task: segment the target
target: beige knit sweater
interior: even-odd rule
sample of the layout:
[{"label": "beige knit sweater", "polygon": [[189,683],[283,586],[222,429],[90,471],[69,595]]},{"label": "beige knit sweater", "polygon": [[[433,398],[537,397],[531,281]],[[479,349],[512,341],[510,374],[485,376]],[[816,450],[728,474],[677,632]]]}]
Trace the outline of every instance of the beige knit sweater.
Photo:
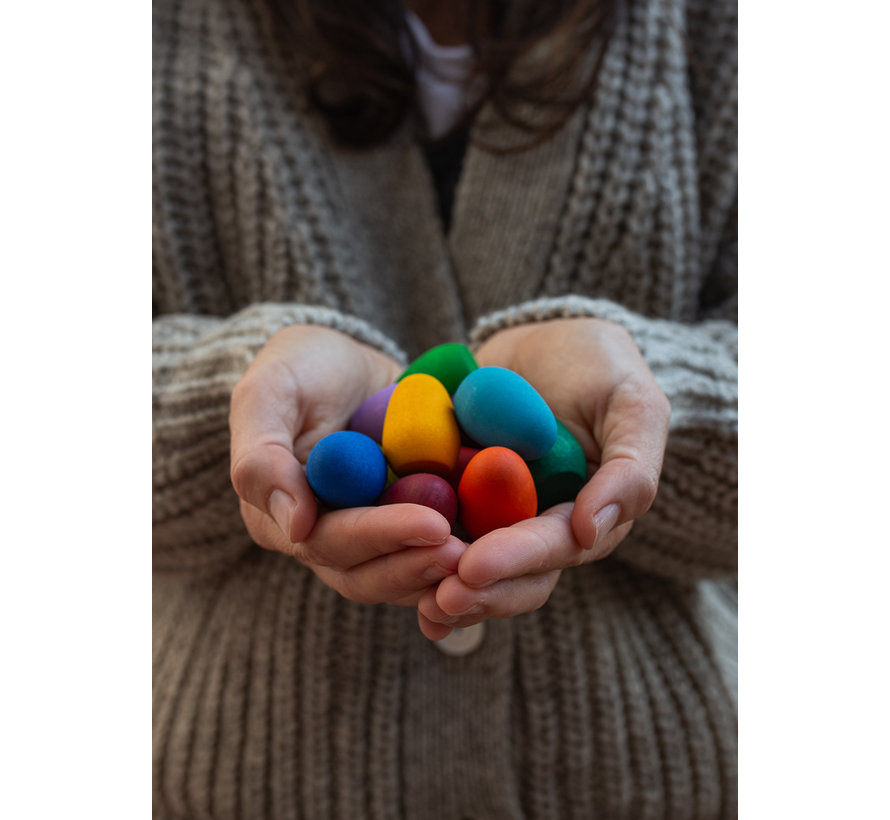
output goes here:
[{"label": "beige knit sweater", "polygon": [[[591,104],[582,108],[549,143],[518,155],[496,156],[470,146],[458,186],[452,228],[444,235],[429,173],[408,124],[382,148],[351,153],[330,144],[318,119],[301,100],[298,65],[278,56],[269,41],[270,18],[254,0],[156,0],[155,7],[154,288],[154,813],[158,818],[401,818],[414,819],[719,818],[736,816],[736,477],[737,383],[735,305],[736,99],[736,12],[733,0],[636,0],[610,42]],[[488,623],[481,647],[463,657],[448,657],[420,634],[412,609],[345,601],[297,562],[251,544],[228,479],[228,405],[231,388],[273,331],[303,322],[334,327],[405,361],[438,342],[481,340],[503,326],[562,315],[599,315],[629,329],[672,404],[671,428],[658,499],[611,558],[563,573],[548,603],[535,613]]]}]

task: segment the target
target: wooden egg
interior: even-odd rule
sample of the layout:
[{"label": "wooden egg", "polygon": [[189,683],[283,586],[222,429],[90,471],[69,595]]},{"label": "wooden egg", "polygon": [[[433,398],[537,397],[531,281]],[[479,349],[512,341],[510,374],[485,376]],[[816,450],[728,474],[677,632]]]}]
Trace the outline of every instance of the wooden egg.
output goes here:
[{"label": "wooden egg", "polygon": [[459,449],[458,456],[453,470],[448,478],[449,481],[455,489],[459,486],[459,482],[468,463],[480,450],[476,447],[466,446],[462,444]]},{"label": "wooden egg", "polygon": [[538,498],[538,513],[561,502],[573,501],[587,480],[587,460],[581,445],[565,425],[557,419],[557,438],[549,452],[539,459],[527,462],[534,481]]},{"label": "wooden egg", "polygon": [[414,360],[406,369],[400,378],[415,373],[424,373],[434,376],[443,384],[450,395],[454,394],[462,380],[471,372],[477,369],[478,365],[470,350],[464,344],[452,343],[446,343],[429,349]]},{"label": "wooden egg", "polygon": [[379,445],[366,435],[352,431],[339,431],[328,435],[319,440],[311,451],[307,460],[306,475],[308,483],[317,496],[328,506],[336,508],[364,506],[373,504],[383,491],[387,478],[387,465]]},{"label": "wooden egg", "polygon": [[357,408],[350,419],[348,429],[365,434],[379,444],[382,439],[382,430],[388,404],[396,385],[391,384],[374,393]]},{"label": "wooden egg", "polygon": [[453,471],[460,448],[460,434],[451,399],[442,383],[429,374],[415,373],[407,376],[398,382],[390,398],[382,430],[382,449],[393,470],[400,476],[420,472],[427,472],[446,477]]},{"label": "wooden egg", "polygon": [[430,507],[444,516],[452,527],[457,520],[458,503],[457,495],[451,484],[442,477],[428,473],[414,473],[400,478],[388,487],[379,499],[379,504],[412,503]]},{"label": "wooden egg", "polygon": [[556,420],[547,403],[523,377],[513,371],[499,367],[481,367],[467,375],[454,394],[454,410],[460,426],[474,440],[484,447],[501,446],[513,450],[527,461],[543,457],[552,447],[557,435]]},{"label": "wooden egg", "polygon": [[458,487],[461,524],[471,538],[476,539],[495,529],[509,526],[525,519],[534,517],[537,511],[537,498],[534,482],[528,467],[520,455],[508,448],[496,446],[482,449],[468,462]]}]

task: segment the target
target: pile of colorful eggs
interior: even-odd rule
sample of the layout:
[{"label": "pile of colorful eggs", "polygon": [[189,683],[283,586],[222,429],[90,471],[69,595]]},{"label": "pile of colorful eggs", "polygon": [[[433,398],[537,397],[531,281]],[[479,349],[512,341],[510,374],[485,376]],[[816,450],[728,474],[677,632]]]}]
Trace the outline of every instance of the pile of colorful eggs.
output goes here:
[{"label": "pile of colorful eggs", "polygon": [[587,480],[587,460],[579,443],[532,386],[516,372],[500,367],[479,367],[466,345],[445,344],[432,348],[412,362],[397,381],[364,400],[351,417],[348,429],[324,436],[311,451],[306,465],[307,479],[318,499],[331,509],[407,502],[433,507],[445,517],[457,534],[475,539],[491,531],[532,517],[556,503],[573,500]]}]

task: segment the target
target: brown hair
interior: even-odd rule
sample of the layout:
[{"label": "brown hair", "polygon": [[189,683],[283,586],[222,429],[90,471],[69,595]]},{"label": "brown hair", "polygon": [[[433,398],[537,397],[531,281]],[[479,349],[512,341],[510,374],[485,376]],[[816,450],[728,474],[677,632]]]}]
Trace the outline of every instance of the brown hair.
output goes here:
[{"label": "brown hair", "polygon": [[[506,0],[467,0],[467,37],[476,57],[476,73],[485,79],[485,96],[498,120],[488,123],[492,136],[500,123],[523,130],[529,137],[520,148],[539,143],[558,130],[587,95],[605,48],[601,47],[593,67],[584,65],[593,43],[598,40],[604,45],[618,12],[620,0],[552,0],[517,3]],[[406,55],[403,42],[413,43],[400,0],[267,0],[282,26],[283,36],[309,61],[309,100],[325,117],[336,140],[356,148],[382,142],[398,128],[415,103],[413,46]],[[487,146],[498,151],[495,137]],[[535,111],[534,122],[528,114],[529,106]]]}]

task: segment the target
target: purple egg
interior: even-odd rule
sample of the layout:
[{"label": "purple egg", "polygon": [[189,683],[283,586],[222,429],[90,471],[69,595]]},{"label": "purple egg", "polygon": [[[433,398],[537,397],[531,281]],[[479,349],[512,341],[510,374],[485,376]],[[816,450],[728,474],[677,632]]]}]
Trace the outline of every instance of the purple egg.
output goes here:
[{"label": "purple egg", "polygon": [[428,473],[414,473],[402,477],[389,486],[380,497],[378,504],[413,503],[429,507],[437,511],[453,526],[457,518],[458,504],[457,495],[454,489],[448,481],[436,475]]},{"label": "purple egg", "polygon": [[390,398],[396,386],[395,382],[383,388],[370,396],[355,410],[349,422],[348,429],[355,432],[359,432],[371,438],[379,444],[382,439],[383,424]]}]

